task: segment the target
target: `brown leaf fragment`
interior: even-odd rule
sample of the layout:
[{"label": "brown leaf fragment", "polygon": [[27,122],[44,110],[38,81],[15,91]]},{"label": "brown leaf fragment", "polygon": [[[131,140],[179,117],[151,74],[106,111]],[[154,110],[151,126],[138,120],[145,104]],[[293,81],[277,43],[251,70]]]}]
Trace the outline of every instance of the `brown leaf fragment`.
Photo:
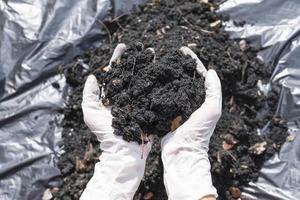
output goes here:
[{"label": "brown leaf fragment", "polygon": [[110,103],[109,99],[105,98],[102,100],[103,105],[105,106],[109,106],[110,104]]},{"label": "brown leaf fragment", "polygon": [[84,172],[86,169],[87,168],[86,163],[84,160],[80,160],[77,156],[76,159],[76,168],[75,168],[77,172]]},{"label": "brown leaf fragment", "polygon": [[228,133],[229,134],[226,134],[223,138],[226,143],[233,145],[237,144],[239,142],[232,134]]},{"label": "brown leaf fragment", "polygon": [[85,154],[83,159],[85,162],[89,162],[93,160],[94,158],[94,149],[92,144],[90,143],[88,147],[88,149]]},{"label": "brown leaf fragment", "polygon": [[234,146],[231,144],[229,144],[224,141],[223,142],[222,146],[224,150],[228,150],[232,148]]},{"label": "brown leaf fragment", "polygon": [[160,3],[160,0],[152,0],[152,4],[157,5],[161,4]]},{"label": "brown leaf fragment", "polygon": [[223,138],[224,142],[223,140],[223,148],[224,150],[228,150],[232,148],[233,146],[239,142],[232,134],[229,133],[223,136]]},{"label": "brown leaf fragment", "polygon": [[120,80],[122,79],[114,79],[113,81],[112,79],[112,84],[115,86],[119,85],[122,81]]},{"label": "brown leaf fragment", "polygon": [[182,117],[181,116],[177,116],[171,123],[171,131],[173,132],[174,131],[181,125],[182,121]]},{"label": "brown leaf fragment", "polygon": [[259,155],[263,153],[266,149],[267,142],[265,140],[264,142],[258,143],[257,143],[249,148],[249,152],[254,154]]},{"label": "brown leaf fragment", "polygon": [[143,197],[144,200],[152,200],[154,196],[155,195],[151,192],[147,192]]},{"label": "brown leaf fragment", "polygon": [[289,135],[286,139],[287,142],[291,142],[294,141],[295,137],[295,135]]},{"label": "brown leaf fragment", "polygon": [[104,72],[108,72],[110,69],[110,67],[108,66],[106,66],[102,68],[103,73]]},{"label": "brown leaf fragment", "polygon": [[231,196],[236,199],[240,198],[241,194],[241,192],[239,188],[235,187],[230,187],[229,190]]}]

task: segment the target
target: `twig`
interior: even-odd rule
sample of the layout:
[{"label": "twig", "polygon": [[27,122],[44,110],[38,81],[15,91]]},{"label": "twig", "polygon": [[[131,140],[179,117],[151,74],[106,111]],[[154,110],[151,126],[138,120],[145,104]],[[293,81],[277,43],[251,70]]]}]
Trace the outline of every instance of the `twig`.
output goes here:
[{"label": "twig", "polygon": [[104,28],[107,32],[108,34],[110,44],[112,44],[112,37],[110,32],[108,28],[101,20],[97,20]]},{"label": "twig", "polygon": [[111,22],[113,22],[121,18],[122,18],[122,17],[127,15],[127,13],[125,13],[123,14],[118,16],[111,20]]},{"label": "twig", "polygon": [[228,151],[226,152],[232,157],[234,161],[238,161],[237,160],[233,155],[233,154]]}]

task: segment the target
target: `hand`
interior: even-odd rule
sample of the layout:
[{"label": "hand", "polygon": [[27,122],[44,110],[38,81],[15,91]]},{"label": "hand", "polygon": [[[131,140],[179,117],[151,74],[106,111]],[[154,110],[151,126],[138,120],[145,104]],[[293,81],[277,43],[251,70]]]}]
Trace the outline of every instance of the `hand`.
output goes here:
[{"label": "hand", "polygon": [[[151,148],[151,142],[145,144],[142,151],[142,146],[135,142],[125,142],[121,136],[116,136],[113,132],[112,121],[111,108],[104,106],[99,98],[100,92],[96,78],[91,74],[87,79],[84,87],[83,94],[82,109],[85,123],[89,128],[97,137],[100,142],[100,147],[103,151],[100,157],[100,161],[95,166],[94,174],[83,193],[80,199],[83,200],[91,200],[95,199],[108,200],[114,199],[123,200],[128,200],[133,198],[134,194],[137,189],[144,174],[145,166],[145,162]],[[112,62],[116,60],[123,54],[126,49],[125,44],[119,44],[116,48],[110,61],[107,70],[110,70]]]},{"label": "hand", "polygon": [[193,200],[204,199],[215,199],[217,196],[216,190],[212,184],[210,169],[210,164],[208,158],[208,146],[210,138],[215,128],[217,122],[221,115],[222,105],[222,96],[220,80],[214,70],[206,70],[204,66],[194,52],[187,47],[182,47],[180,50],[185,54],[190,56],[196,60],[197,64],[197,72],[203,75],[205,79],[206,96],[205,101],[200,108],[193,113],[186,122],[174,131],[169,133],[163,138],[161,143],[162,147],[162,159],[164,166],[164,181],[169,199],[176,200],[189,199]]}]

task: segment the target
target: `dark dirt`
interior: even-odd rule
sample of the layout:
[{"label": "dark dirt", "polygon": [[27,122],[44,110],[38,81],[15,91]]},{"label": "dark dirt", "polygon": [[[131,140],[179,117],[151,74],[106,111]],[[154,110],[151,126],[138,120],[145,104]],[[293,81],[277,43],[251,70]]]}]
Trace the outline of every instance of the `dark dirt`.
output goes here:
[{"label": "dark dirt", "polygon": [[161,137],[176,128],[173,124],[176,119],[180,119],[179,124],[185,122],[188,118],[204,101],[205,96],[204,77],[196,72],[196,62],[189,56],[187,56],[178,50],[171,50],[165,54],[160,52],[154,55],[149,49],[144,49],[142,43],[136,43],[128,46],[126,51],[118,61],[113,63],[111,71],[99,73],[98,77],[104,88],[105,98],[103,103],[112,105],[112,114],[114,117],[112,125],[115,129],[115,134],[121,136],[127,141],[135,141],[141,144],[148,135],[157,135]]},{"label": "dark dirt", "polygon": [[[280,117],[275,117],[277,101],[279,92],[275,85],[267,96],[257,90],[258,79],[266,84],[272,72],[272,66],[260,63],[256,58],[256,52],[250,47],[241,51],[237,41],[230,40],[219,21],[223,17],[213,12],[217,7],[217,1],[210,1],[210,3],[201,3],[201,1],[169,0],[162,0],[148,3],[131,14],[113,19],[105,23],[109,31],[107,38],[99,48],[79,57],[72,63],[62,68],[66,76],[68,82],[73,88],[68,97],[66,104],[63,138],[66,152],[60,157],[59,166],[62,170],[63,182],[62,186],[56,195],[57,199],[78,199],[93,173],[94,164],[100,154],[99,145],[96,139],[85,126],[82,118],[81,103],[83,84],[88,74],[97,72],[107,65],[116,45],[121,42],[128,44],[137,40],[144,44],[144,48],[153,47],[155,51],[164,54],[168,53],[172,49],[179,49],[182,45],[189,46],[198,56],[207,68],[212,68],[216,70],[221,80],[223,95],[223,109],[222,116],[211,139],[210,144],[209,158],[211,162],[213,182],[219,192],[219,199],[233,199],[240,195],[241,186],[246,184],[251,180],[256,180],[259,174],[259,170],[264,162],[279,150],[287,135],[286,123]],[[159,140],[157,136],[147,161],[145,176],[134,199],[167,199],[163,183],[163,168],[160,157],[160,149]],[[82,63],[89,65],[91,69],[86,69]],[[257,129],[261,129],[259,136],[257,133]]]}]

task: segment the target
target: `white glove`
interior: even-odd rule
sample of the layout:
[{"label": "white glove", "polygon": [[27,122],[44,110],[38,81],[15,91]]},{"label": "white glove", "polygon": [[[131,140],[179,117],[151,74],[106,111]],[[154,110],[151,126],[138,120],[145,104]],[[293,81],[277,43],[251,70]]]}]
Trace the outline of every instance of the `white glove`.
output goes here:
[{"label": "white glove", "polygon": [[[95,76],[91,75],[87,78],[84,88],[83,93],[82,109],[85,123],[89,128],[97,137],[100,142],[100,147],[103,151],[100,157],[100,161],[95,166],[95,170],[93,176],[87,185],[80,199],[83,200],[132,200],[134,195],[144,174],[145,166],[145,162],[151,148],[151,142],[145,144],[142,151],[142,146],[135,142],[126,142],[120,136],[116,136],[113,132],[112,121],[111,108],[103,106],[101,101],[99,98],[100,91]],[[110,63],[120,57],[126,49],[125,44],[119,44],[116,48],[111,59]]]},{"label": "white glove", "polygon": [[192,114],[186,122],[174,131],[169,133],[163,138],[161,143],[162,147],[162,159],[164,166],[164,183],[170,200],[198,200],[207,197],[217,197],[216,189],[213,187],[211,178],[210,167],[210,163],[208,159],[208,146],[210,138],[215,128],[217,122],[221,115],[222,103],[222,97],[220,81],[215,71],[213,70],[206,71],[206,70],[202,63],[194,53],[194,52],[187,47],[182,47],[180,50],[185,54],[190,56],[197,60],[197,71],[205,77],[206,96],[205,101],[201,107]]}]

